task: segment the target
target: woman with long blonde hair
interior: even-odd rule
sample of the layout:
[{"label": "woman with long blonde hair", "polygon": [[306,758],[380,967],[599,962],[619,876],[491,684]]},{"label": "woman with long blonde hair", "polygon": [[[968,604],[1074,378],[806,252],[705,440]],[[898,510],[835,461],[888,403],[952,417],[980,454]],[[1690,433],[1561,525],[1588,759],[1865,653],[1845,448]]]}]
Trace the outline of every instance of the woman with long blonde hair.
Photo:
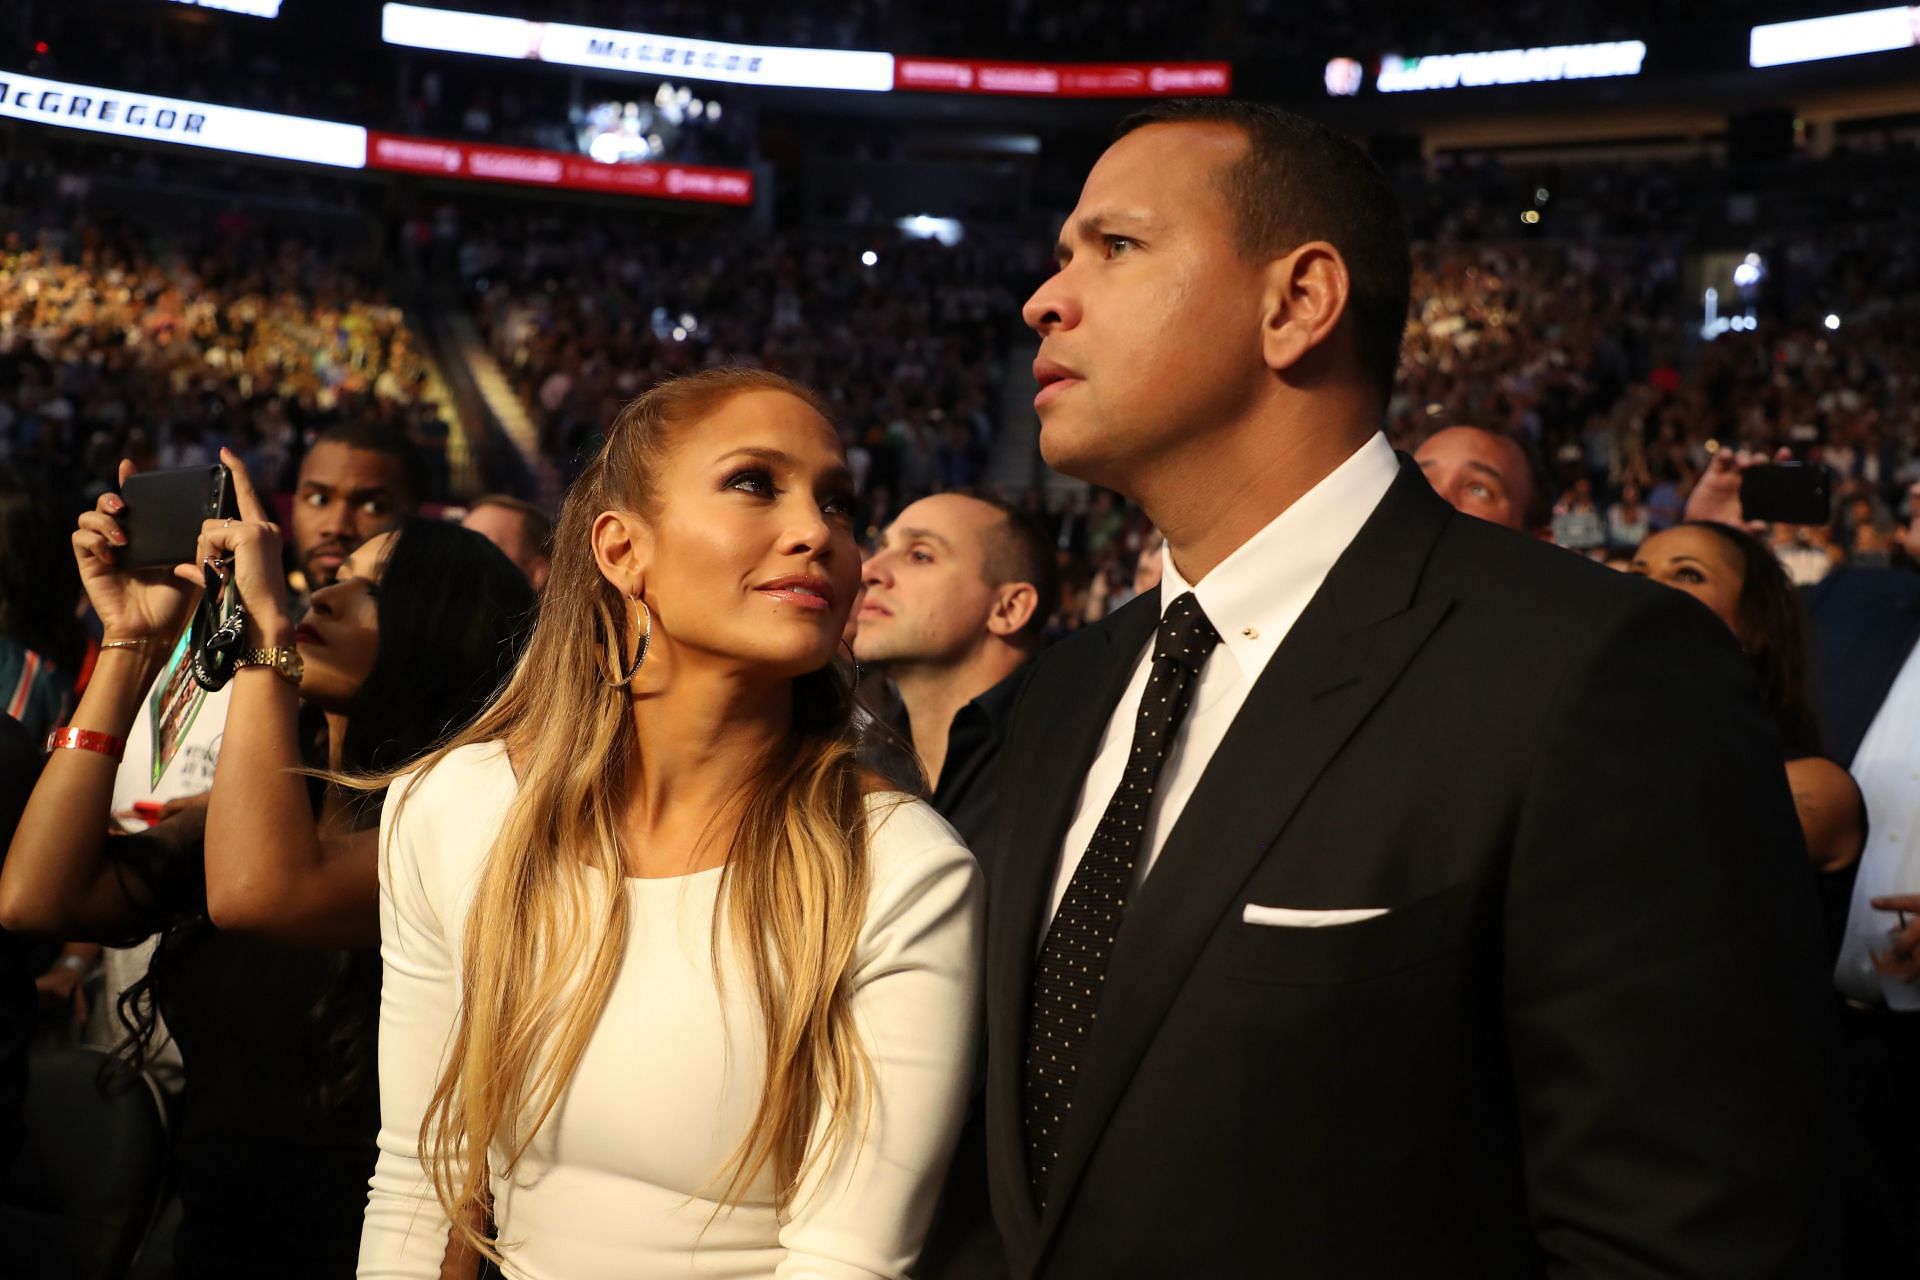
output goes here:
[{"label": "woman with long blonde hair", "polygon": [[665,383],[627,406],[566,500],[535,635],[507,687],[467,732],[390,788],[382,821],[381,1133],[361,1252],[361,1277],[433,1278],[485,1255],[511,1280],[594,1280],[598,1277],[902,1276],[915,1260],[958,1129],[975,1054],[982,901],[978,871],[958,837],[925,803],[885,790],[855,763],[850,682],[833,660],[860,575],[843,449],[818,399],[801,387],[763,371],[715,370]]}]

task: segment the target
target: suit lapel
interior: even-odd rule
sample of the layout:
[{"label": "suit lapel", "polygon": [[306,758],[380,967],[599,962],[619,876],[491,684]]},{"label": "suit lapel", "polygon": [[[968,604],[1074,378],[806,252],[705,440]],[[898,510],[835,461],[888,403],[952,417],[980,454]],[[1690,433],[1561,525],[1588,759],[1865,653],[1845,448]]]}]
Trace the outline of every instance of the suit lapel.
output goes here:
[{"label": "suit lapel", "polygon": [[[1000,794],[1003,811],[989,888],[987,975],[989,1041],[1008,1048],[989,1055],[988,1113],[995,1130],[989,1142],[989,1172],[999,1201],[1009,1204],[1028,1232],[1037,1224],[1024,1161],[1020,1117],[1027,994],[1043,919],[1059,866],[1059,851],[1072,819],[1081,788],[1111,714],[1158,622],[1159,592],[1151,590],[1115,613],[1077,646],[1082,653],[1064,653],[1037,673],[1017,714],[1019,753],[1006,758]],[[1009,725],[1008,745],[1015,745],[1015,726]]]},{"label": "suit lapel", "polygon": [[1324,769],[1417,653],[1452,604],[1448,599],[1413,599],[1432,541],[1454,513],[1432,493],[1424,477],[1403,460],[1402,473],[1261,674],[1128,910],[1111,959],[1098,1024],[1087,1050],[1039,1236],[1042,1250],[1068,1205],[1101,1133],[1209,936]]}]

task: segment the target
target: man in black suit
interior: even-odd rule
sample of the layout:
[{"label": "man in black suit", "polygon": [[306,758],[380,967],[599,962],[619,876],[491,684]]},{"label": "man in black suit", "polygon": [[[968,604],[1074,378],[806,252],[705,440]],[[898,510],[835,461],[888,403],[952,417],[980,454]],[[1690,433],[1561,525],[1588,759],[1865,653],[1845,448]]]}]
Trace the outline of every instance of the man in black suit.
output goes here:
[{"label": "man in black suit", "polygon": [[1036,365],[1042,451],[1053,466],[1135,500],[1168,537],[1163,586],[1044,654],[1012,716],[989,904],[989,1168],[994,1207],[1015,1277],[1244,1277],[1808,1276],[1834,1274],[1834,1087],[1814,893],[1779,752],[1728,632],[1693,601],[1452,511],[1378,432],[1409,298],[1406,236],[1390,190],[1362,153],[1320,126],[1265,106],[1173,103],[1133,117],[1091,172],[1058,246],[1060,269],[1024,307],[1043,343]]}]

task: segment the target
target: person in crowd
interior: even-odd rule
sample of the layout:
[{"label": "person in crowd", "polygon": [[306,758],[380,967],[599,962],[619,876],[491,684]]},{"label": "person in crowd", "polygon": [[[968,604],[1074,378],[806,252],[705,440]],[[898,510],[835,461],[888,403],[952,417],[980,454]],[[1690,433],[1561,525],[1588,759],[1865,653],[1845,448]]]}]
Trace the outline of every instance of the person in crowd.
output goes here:
[{"label": "person in crowd", "polygon": [[1540,468],[1525,445],[1514,436],[1476,426],[1460,425],[1440,429],[1420,444],[1413,457],[1437,493],[1457,509],[1472,516],[1546,540],[1551,540],[1552,506]]},{"label": "person in crowd", "polygon": [[978,1037],[979,871],[950,825],[859,766],[847,672],[833,663],[860,575],[844,449],[817,396],[775,374],[724,367],[666,382],[626,406],[573,486],[557,523],[550,579],[527,653],[498,699],[473,726],[390,789],[382,823],[381,1147],[362,1235],[361,1280],[434,1278],[465,1250],[528,1280],[685,1276],[904,1276],[917,1255],[959,1124]]},{"label": "person in crowd", "polygon": [[973,848],[983,849],[997,815],[995,761],[1007,713],[1018,693],[1021,673],[1039,649],[1049,601],[1058,594],[1053,550],[1043,532],[1006,504],[980,497],[943,493],[922,499],[902,511],[862,567],[864,592],[853,649],[860,663],[881,666],[900,694],[903,732],[911,743],[937,809]]},{"label": "person in crowd", "polygon": [[[1920,761],[1913,728],[1920,723],[1920,577],[1897,570],[1840,566],[1802,595],[1812,630],[1816,703],[1830,758],[1845,765],[1864,797],[1870,830],[1858,864],[1845,931],[1832,979],[1851,1010],[1844,1022],[1848,1068],[1857,1111],[1872,1118],[1864,1131],[1908,1221],[1920,1212],[1920,1170],[1911,1155],[1920,1143],[1920,1110],[1912,1105],[1912,1081],[1920,1075],[1920,792],[1911,778]],[[1689,519],[1746,527],[1740,476],[1750,467],[1777,460],[1756,452],[1722,449],[1715,454],[1687,502]]]},{"label": "person in crowd", "polygon": [[[106,834],[115,761],[156,670],[199,589],[177,578],[129,573],[116,563],[123,500],[110,493],[82,518],[72,543],[84,586],[106,630],[100,662],[70,725],[63,728],[13,838],[0,879],[0,926],[70,937],[124,939],[159,934],[149,970],[122,1002],[129,1066],[146,1064],[160,1015],[181,1048],[187,1083],[177,1150],[182,1218],[175,1244],[175,1272],[184,1277],[296,1276],[332,1280],[352,1274],[376,1120],[373,1035],[377,1013],[376,801],[330,784],[309,785],[296,770],[388,770],[421,753],[476,713],[517,655],[517,635],[534,603],[522,576],[482,537],[419,519],[359,544],[312,599],[305,621],[294,629],[277,534],[236,459],[229,455],[243,518],[207,525],[202,554],[229,554],[248,627],[225,728],[233,750],[222,753],[210,798],[137,835]],[[309,949],[282,945],[280,936],[317,944]]]},{"label": "person in crowd", "polygon": [[1261,1275],[1281,1256],[1302,1276],[1805,1275],[1823,1271],[1837,1218],[1837,1135],[1816,916],[1791,798],[1750,673],[1723,626],[1681,596],[1461,518],[1381,433],[1408,306],[1408,248],[1392,190],[1360,150],[1324,127],[1262,104],[1211,100],[1164,104],[1128,119],[1089,175],[1057,245],[1059,270],[1029,298],[1043,455],[1059,471],[1124,493],[1167,535],[1162,588],[1041,656],[1008,729],[987,956],[989,1165],[994,1206],[1015,1275]]},{"label": "person in crowd", "polygon": [[[0,1170],[10,1169],[25,1133],[23,1108],[27,1086],[29,1050],[34,1036],[38,1003],[33,972],[33,939],[0,927]],[[39,745],[19,720],[0,714],[0,839],[9,843],[39,767]],[[0,848],[0,874],[4,868],[4,850]]]},{"label": "person in crowd", "polygon": [[1726,524],[1684,523],[1649,537],[1636,550],[1628,570],[1699,598],[1729,629],[1753,664],[1787,762],[1787,774],[1810,856],[1820,876],[1822,902],[1835,952],[1843,933],[1858,859],[1866,836],[1864,803],[1859,789],[1845,769],[1824,755],[1812,684],[1812,662],[1806,624],[1794,587],[1768,545],[1752,535]]},{"label": "person in crowd", "polygon": [[1650,519],[1648,511],[1642,500],[1639,486],[1630,480],[1622,484],[1619,499],[1608,506],[1607,514],[1607,544],[1609,553],[1630,552],[1645,543],[1650,531]]},{"label": "person in crowd", "polygon": [[1129,599],[1154,591],[1160,583],[1164,565],[1164,537],[1156,529],[1149,529],[1143,538],[1140,552],[1135,564],[1133,581]]},{"label": "person in crowd", "polygon": [[1606,544],[1606,526],[1595,502],[1591,478],[1583,475],[1576,479],[1552,510],[1550,531],[1556,544],[1585,555],[1603,550]]},{"label": "person in crowd", "polygon": [[[900,695],[897,728],[910,743],[935,807],[973,849],[984,851],[999,813],[998,757],[1007,717],[1042,641],[1050,604],[1059,594],[1053,547],[1044,530],[1017,510],[991,499],[944,493],[922,499],[903,510],[863,566],[864,593],[854,651],[861,662],[882,666]],[[1005,1269],[985,1190],[984,1137],[976,1101],[963,1130],[918,1274],[928,1278],[992,1275]]]},{"label": "person in crowd", "polygon": [[[301,578],[290,605],[297,617],[311,593],[333,582],[346,558],[369,538],[394,529],[416,506],[421,470],[418,456],[403,434],[374,424],[349,422],[323,430],[301,460],[296,477],[290,525],[294,566]],[[114,782],[111,809],[113,822],[120,830],[136,832],[196,801],[211,787],[228,721],[228,706],[236,684],[209,693],[192,679],[183,613],[178,631],[138,708]],[[148,971],[152,939],[126,948],[109,946],[103,950],[104,996],[89,1027],[89,1038],[106,1043],[118,1041],[121,1031],[112,1012],[120,995]],[[155,1033],[157,1065],[170,1068],[177,1049],[163,1026]],[[243,465],[231,450],[220,455],[228,466]]]},{"label": "person in crowd", "polygon": [[424,467],[408,438],[391,428],[372,423],[350,422],[331,427],[319,436],[301,461],[293,501],[291,526],[296,563],[310,592],[331,583],[355,548],[377,534],[393,528],[418,505],[425,492]]},{"label": "person in crowd", "polygon": [[70,556],[63,552],[57,525],[44,500],[16,469],[0,464],[0,714],[14,718],[36,742],[66,717],[89,646],[78,616],[80,592]]},{"label": "person in crowd", "polygon": [[551,570],[550,551],[553,524],[536,504],[507,495],[495,494],[482,497],[471,505],[462,523],[465,528],[481,533],[503,551],[524,574],[536,592],[543,588]]}]

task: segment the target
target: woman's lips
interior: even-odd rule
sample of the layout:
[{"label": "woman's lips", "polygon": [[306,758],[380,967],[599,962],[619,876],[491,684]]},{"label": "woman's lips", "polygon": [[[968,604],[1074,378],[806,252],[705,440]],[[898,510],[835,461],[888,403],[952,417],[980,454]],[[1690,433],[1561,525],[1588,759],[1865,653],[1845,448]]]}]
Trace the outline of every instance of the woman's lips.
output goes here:
[{"label": "woman's lips", "polygon": [[831,603],[823,588],[804,587],[797,584],[771,584],[757,589],[761,593],[803,609],[822,611],[827,610]]},{"label": "woman's lips", "polygon": [[296,630],[294,640],[296,645],[306,645],[324,648],[326,643],[319,633],[310,626],[303,625]]}]

